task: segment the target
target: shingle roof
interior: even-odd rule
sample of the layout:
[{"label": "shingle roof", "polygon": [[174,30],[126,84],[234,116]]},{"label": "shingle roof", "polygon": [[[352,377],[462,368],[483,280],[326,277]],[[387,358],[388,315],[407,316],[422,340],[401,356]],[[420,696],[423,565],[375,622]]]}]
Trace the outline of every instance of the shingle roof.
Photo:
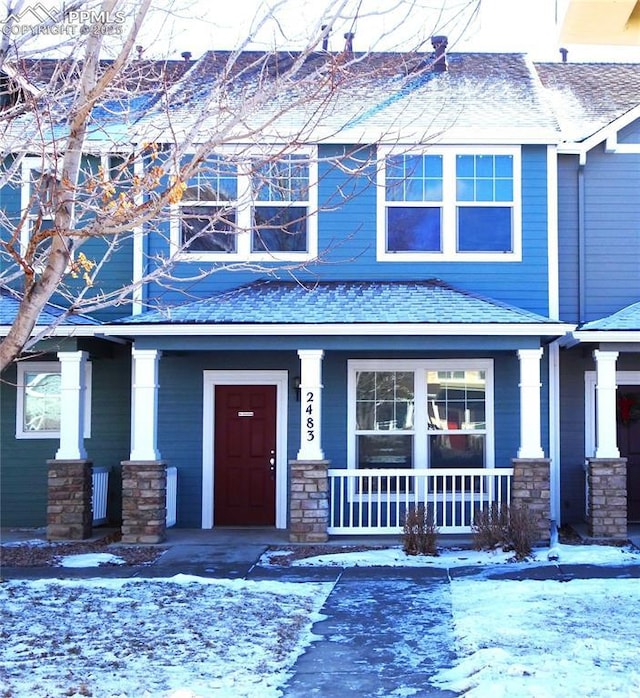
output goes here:
[{"label": "shingle roof", "polygon": [[587,330],[634,331],[640,331],[640,302],[636,302],[606,317],[586,323],[577,329],[581,330]]},{"label": "shingle roof", "polygon": [[[173,138],[199,120],[202,133],[246,134],[259,126],[263,142],[286,142],[294,136],[298,142],[317,142],[326,139],[343,142],[378,142],[383,139],[414,143],[443,134],[466,133],[469,138],[510,139],[521,143],[554,138],[556,121],[541,97],[540,85],[531,63],[522,54],[452,53],[447,55],[448,71],[433,71],[431,54],[402,53],[336,54],[316,51],[303,60],[299,54],[285,53],[244,52],[236,56],[230,52],[209,51],[172,89],[168,97],[169,110],[153,109],[138,123],[137,140],[161,140],[164,131]],[[202,110],[207,98],[211,108]]]},{"label": "shingle roof", "polygon": [[612,123],[640,104],[640,63],[536,63],[535,67],[547,94],[551,106],[557,116],[564,140],[574,142],[580,142]]},{"label": "shingle roof", "polygon": [[465,291],[457,289],[439,280],[404,282],[353,281],[308,283],[270,280],[252,283],[205,299],[166,309],[147,312],[119,321],[128,324],[335,324],[368,323],[490,324],[555,323],[548,318]]},{"label": "shingle roof", "polygon": [[[65,310],[51,303],[47,303],[40,315],[37,322],[37,326],[47,326],[55,324],[59,324],[64,326],[77,325],[98,325],[99,323],[88,316],[78,315],[69,315],[62,320],[59,319],[64,315]],[[12,324],[18,312],[20,301],[20,296],[6,288],[0,287],[0,326],[8,326]]]}]

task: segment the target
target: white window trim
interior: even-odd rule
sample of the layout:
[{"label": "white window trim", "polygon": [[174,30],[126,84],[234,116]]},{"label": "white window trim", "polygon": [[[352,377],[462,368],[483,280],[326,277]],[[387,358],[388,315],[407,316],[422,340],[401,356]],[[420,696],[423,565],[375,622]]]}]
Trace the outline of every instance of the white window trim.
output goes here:
[{"label": "white window trim", "polygon": [[415,379],[414,410],[414,429],[396,433],[414,434],[413,469],[429,468],[426,388],[427,390],[426,371],[462,370],[485,370],[485,404],[486,432],[482,432],[475,430],[463,433],[486,433],[484,467],[490,469],[495,468],[494,376],[493,359],[467,359],[401,360],[375,359],[373,360],[348,360],[348,397],[347,420],[348,428],[347,469],[357,469],[356,452],[356,373],[362,371],[409,371],[414,373]]},{"label": "white window trim", "polygon": [[[472,146],[416,147],[380,146],[378,152],[377,185],[377,261],[404,262],[429,261],[446,262],[450,261],[463,262],[518,262],[522,260],[522,211],[521,148],[509,146],[477,147]],[[513,219],[512,237],[513,241],[513,248],[511,252],[457,252],[456,247],[456,177],[455,164],[457,155],[511,155],[513,159],[513,202],[511,206]],[[442,210],[442,250],[438,252],[389,252],[386,248],[386,157],[403,154],[443,155],[443,196],[441,204]],[[487,202],[488,206],[506,205],[506,202]],[[437,206],[438,202],[425,202],[425,206]],[[414,202],[418,207],[421,202]]]},{"label": "white window trim", "polygon": [[[56,373],[61,373],[61,364],[56,361],[45,361],[41,362],[18,362],[17,367],[16,413],[16,439],[60,439],[60,430],[50,431],[24,431],[24,401],[25,373],[37,372]],[[85,365],[85,381],[86,385],[84,410],[85,414],[83,438],[91,438],[91,402],[92,364],[87,361]]]},{"label": "white window trim", "polygon": [[[182,248],[181,237],[181,204],[173,204],[170,208],[170,256],[177,261],[202,262],[227,262],[248,261],[263,262],[310,261],[318,257],[318,167],[317,148],[308,147],[288,152],[274,151],[274,157],[285,157],[289,155],[307,155],[309,159],[309,199],[303,202],[291,201],[274,203],[285,206],[304,206],[308,207],[307,224],[307,250],[299,252],[251,252],[253,198],[251,192],[250,174],[242,171],[242,161],[251,159],[252,151],[243,151],[241,156],[236,155],[240,163],[238,174],[238,198],[236,204],[236,226],[244,232],[237,233],[236,253],[214,252],[188,252]],[[213,154],[224,157],[226,151],[231,157],[231,152],[224,149]],[[267,206],[269,202],[260,201],[257,206]],[[260,151],[259,155],[265,158],[265,151]],[[211,202],[210,206],[217,206],[216,202]],[[192,202],[188,205],[198,205]]]}]

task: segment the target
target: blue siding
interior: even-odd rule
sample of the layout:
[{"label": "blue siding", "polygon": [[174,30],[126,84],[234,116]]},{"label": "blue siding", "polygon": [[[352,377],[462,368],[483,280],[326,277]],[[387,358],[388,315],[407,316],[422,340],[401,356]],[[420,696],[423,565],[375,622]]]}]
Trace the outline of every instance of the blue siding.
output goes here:
[{"label": "blue siding", "polygon": [[640,144],[640,119],[638,119],[633,122],[622,129],[618,134],[618,142],[621,144]]},{"label": "blue siding", "polygon": [[592,320],[608,315],[637,300],[640,286],[640,173],[640,154],[607,154],[600,146],[589,153],[585,170],[586,301],[586,321]]},{"label": "blue siding", "polygon": [[[202,478],[203,370],[240,370],[248,368],[247,355],[240,352],[198,352],[190,354],[188,361],[180,354],[164,354],[160,362],[159,433],[158,447],[163,459],[178,468],[178,526],[183,527],[201,527]],[[323,451],[335,468],[345,467],[347,462],[347,363],[349,359],[450,358],[452,352],[422,351],[387,351],[353,353],[344,351],[327,351],[323,364]],[[509,466],[519,447],[519,363],[515,352],[466,352],[455,353],[456,358],[493,358],[495,374],[495,461],[497,466]],[[290,378],[299,374],[299,360],[294,350],[278,352],[257,351],[251,354],[250,368],[256,370],[288,370]],[[295,459],[299,446],[300,404],[290,390],[288,404],[288,460]],[[543,415],[548,410],[546,386],[543,391]],[[545,450],[547,442],[546,425],[543,420]]]},{"label": "blue siding", "polygon": [[578,156],[560,156],[558,160],[558,238],[559,272],[560,318],[567,322],[578,322],[579,318],[579,232],[578,209]]},{"label": "blue siding", "polygon": [[[374,150],[358,152],[358,159],[347,159],[346,165],[356,174],[348,174],[333,162],[350,150],[334,146],[322,146],[320,150],[319,183],[319,239],[320,261],[292,271],[299,279],[348,280],[393,280],[439,278],[450,283],[544,315],[548,314],[547,197],[546,148],[537,146],[524,147],[522,153],[522,190],[523,262],[376,262],[376,199]],[[206,295],[252,281],[266,275],[234,270],[217,272],[196,284],[186,284],[190,297]],[[149,297],[163,304],[182,303],[185,299],[184,293],[149,286]],[[157,235],[148,241],[150,255],[165,253],[163,237]],[[187,276],[203,264],[180,263],[176,269],[176,276]],[[286,265],[287,270],[278,272],[279,264],[265,265],[286,280],[291,278],[291,264]],[[162,232],[169,233],[166,225]]]}]

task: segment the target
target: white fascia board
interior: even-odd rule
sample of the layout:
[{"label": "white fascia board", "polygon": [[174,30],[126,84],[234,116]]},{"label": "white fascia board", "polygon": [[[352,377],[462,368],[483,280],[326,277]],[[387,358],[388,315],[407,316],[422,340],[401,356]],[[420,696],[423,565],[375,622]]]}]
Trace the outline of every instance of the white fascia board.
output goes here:
[{"label": "white fascia board", "polygon": [[139,325],[135,324],[100,326],[90,335],[141,336],[305,336],[311,335],[330,336],[449,336],[547,336],[560,337],[575,329],[575,325],[560,323],[547,324],[537,323],[508,324],[504,323],[486,324],[455,323],[447,324],[417,324],[407,323],[393,324],[389,323],[353,324],[334,323],[336,324],[198,324],[167,324]]},{"label": "white fascia board", "polygon": [[571,333],[577,342],[596,343],[635,343],[640,342],[640,330],[588,330],[578,331]]},{"label": "white fascia board", "polygon": [[564,154],[573,154],[585,157],[587,153],[601,143],[608,140],[613,139],[617,144],[617,135],[619,131],[634,121],[640,118],[640,105],[631,109],[625,114],[599,130],[584,140],[579,142],[569,142],[561,143],[558,147],[559,153]]}]

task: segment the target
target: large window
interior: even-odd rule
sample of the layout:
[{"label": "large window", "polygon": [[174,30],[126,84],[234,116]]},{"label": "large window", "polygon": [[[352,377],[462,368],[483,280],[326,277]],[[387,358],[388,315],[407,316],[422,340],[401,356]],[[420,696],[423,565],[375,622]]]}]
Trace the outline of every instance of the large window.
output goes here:
[{"label": "large window", "polygon": [[488,360],[442,360],[390,361],[349,361],[349,422],[350,426],[349,467],[364,468],[468,468],[489,467],[493,465],[493,393],[492,362]]},{"label": "large window", "polygon": [[514,148],[472,149],[436,149],[402,152],[381,148],[382,159],[379,171],[378,224],[378,259],[390,261],[442,260],[455,259],[461,261],[515,261],[521,258],[520,219],[520,151]]},{"label": "large window", "polygon": [[222,261],[237,259],[270,260],[302,260],[317,257],[316,200],[316,165],[309,152],[274,156],[217,156],[209,158],[199,174],[188,182],[182,202],[174,207],[172,238],[174,249],[184,259]]},{"label": "large window", "polygon": [[[16,438],[60,438],[61,389],[61,371],[59,362],[24,362],[17,365],[17,384]],[[90,437],[91,373],[91,363],[86,363],[85,420],[85,437]]]}]

